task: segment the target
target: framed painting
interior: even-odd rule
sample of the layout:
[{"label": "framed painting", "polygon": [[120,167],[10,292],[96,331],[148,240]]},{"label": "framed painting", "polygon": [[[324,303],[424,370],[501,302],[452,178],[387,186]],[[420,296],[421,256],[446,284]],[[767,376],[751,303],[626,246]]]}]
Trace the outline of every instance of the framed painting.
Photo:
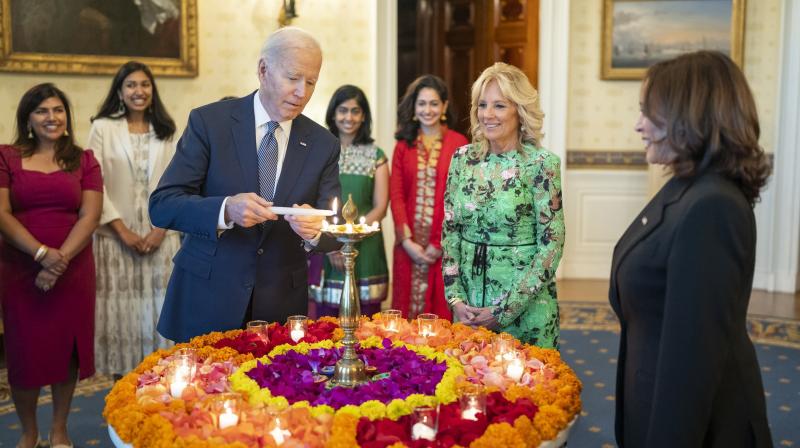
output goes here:
[{"label": "framed painting", "polygon": [[604,0],[603,17],[602,58],[601,79],[641,79],[651,64],[685,53],[700,50],[716,50],[725,53],[741,66],[743,59],[744,16],[745,0]]},{"label": "framed painting", "polygon": [[198,60],[197,0],[0,0],[0,71],[40,73],[83,74],[113,74],[124,63],[130,60],[137,60],[148,64],[156,76],[197,77]]}]

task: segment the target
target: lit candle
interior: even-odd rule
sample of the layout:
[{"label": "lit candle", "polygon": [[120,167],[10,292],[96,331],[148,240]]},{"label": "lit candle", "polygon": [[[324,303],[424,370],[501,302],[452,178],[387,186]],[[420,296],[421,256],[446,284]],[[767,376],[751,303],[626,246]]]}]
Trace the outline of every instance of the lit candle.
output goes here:
[{"label": "lit candle", "polygon": [[379,225],[378,221],[374,221],[372,224],[372,230],[374,231],[378,231],[379,229]]},{"label": "lit candle", "polygon": [[418,440],[422,439],[432,441],[436,439],[436,431],[425,423],[419,422],[414,424],[412,428],[412,440]]},{"label": "lit candle", "polygon": [[225,412],[219,415],[219,428],[222,429],[237,425],[239,420],[239,416],[235,413],[229,407],[225,407]]},{"label": "lit candle", "polygon": [[337,212],[338,210],[338,206],[337,208],[338,203],[337,202],[338,198],[334,197],[332,204],[331,210],[335,216]]},{"label": "lit candle", "polygon": [[386,327],[386,331],[393,332],[399,332],[399,330],[397,327],[397,322],[395,321],[389,321]]},{"label": "lit candle", "polygon": [[269,432],[275,441],[278,446],[284,443],[286,438],[291,436],[291,432],[278,426],[277,426]]},{"label": "lit candle", "polygon": [[305,333],[302,329],[292,329],[290,333],[290,337],[294,342],[298,342],[300,340],[304,337]]},{"label": "lit candle", "polygon": [[517,382],[520,380],[524,372],[524,366],[521,360],[517,358],[510,360],[506,369],[506,375],[513,380]]},{"label": "lit candle", "polygon": [[353,225],[349,223],[347,223],[345,227],[345,232],[348,233],[353,233]]},{"label": "lit candle", "polygon": [[479,409],[472,407],[474,408],[469,408],[462,411],[461,418],[465,420],[469,420],[476,421],[478,420],[477,415],[477,414],[481,412]]},{"label": "lit candle", "polygon": [[338,221],[338,217],[337,216],[333,216],[332,220],[334,225],[337,225]]},{"label": "lit candle", "polygon": [[188,382],[190,373],[189,367],[184,364],[179,366],[178,366],[173,375],[173,378],[170,385],[170,392],[172,396],[176,398],[180,398],[184,389],[188,386]]},{"label": "lit candle", "polygon": [[170,391],[171,395],[175,398],[180,398],[184,389],[187,387],[188,383],[182,380],[173,380],[170,386]]}]

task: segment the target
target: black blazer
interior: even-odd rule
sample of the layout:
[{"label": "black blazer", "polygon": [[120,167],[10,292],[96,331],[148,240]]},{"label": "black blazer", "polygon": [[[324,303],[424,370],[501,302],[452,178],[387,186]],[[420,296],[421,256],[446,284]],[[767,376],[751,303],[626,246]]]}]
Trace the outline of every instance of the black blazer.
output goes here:
[{"label": "black blazer", "polygon": [[[235,227],[218,235],[217,225],[220,208],[224,197],[244,192],[258,192],[255,123],[252,94],[243,98],[213,103],[194,110],[190,113],[188,125],[177,145],[176,153],[150,198],[149,209],[153,225],[186,233],[180,250],[173,259],[175,265],[168,287],[158,326],[159,333],[170,339],[181,341],[212,331],[240,328],[251,296],[253,300],[253,319],[284,322],[289,314],[307,314],[307,255],[300,238],[283,218],[248,228]],[[340,146],[333,134],[301,114],[293,120],[287,149],[274,199],[276,207],[307,203],[318,208],[328,208],[332,199],[340,196],[338,165]],[[321,251],[335,250],[339,244],[324,236],[317,247]]]},{"label": "black blazer", "polygon": [[746,330],[746,315],[751,291],[755,260],[756,226],[752,208],[740,190],[730,181],[715,172],[692,178],[673,178],[658,193],[628,228],[615,247],[611,275],[609,300],[621,323],[621,332],[616,385],[616,438],[619,446],[626,448],[652,447],[772,447],[767,421],[763,387],[754,348]]}]

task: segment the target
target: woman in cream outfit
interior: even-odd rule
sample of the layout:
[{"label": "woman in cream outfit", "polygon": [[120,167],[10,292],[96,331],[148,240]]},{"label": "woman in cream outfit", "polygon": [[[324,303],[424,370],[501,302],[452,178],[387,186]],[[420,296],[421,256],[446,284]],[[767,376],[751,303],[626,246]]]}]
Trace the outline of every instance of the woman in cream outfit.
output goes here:
[{"label": "woman in cream outfit", "polygon": [[168,347],[170,343],[156,332],[156,324],[160,313],[172,267],[171,259],[180,247],[179,234],[151,226],[148,211],[148,199],[175,152],[175,125],[160,100],[154,79],[148,67],[138,62],[128,62],[119,69],[106,98],[97,115],[93,118],[88,144],[95,152],[103,170],[105,191],[101,226],[97,229],[94,251],[97,269],[96,331],[95,336],[96,368],[100,373],[120,375],[132,370],[145,356],[158,349]]}]

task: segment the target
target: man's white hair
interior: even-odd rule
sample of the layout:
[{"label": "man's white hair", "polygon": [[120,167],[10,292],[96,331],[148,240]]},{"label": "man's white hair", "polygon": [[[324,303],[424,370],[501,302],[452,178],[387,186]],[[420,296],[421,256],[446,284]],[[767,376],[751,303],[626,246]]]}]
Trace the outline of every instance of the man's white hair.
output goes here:
[{"label": "man's white hair", "polygon": [[279,64],[282,58],[288,50],[295,49],[316,51],[322,54],[319,42],[308,32],[298,27],[282,27],[270,34],[265,41],[261,49],[260,56],[269,67],[272,64]]}]

